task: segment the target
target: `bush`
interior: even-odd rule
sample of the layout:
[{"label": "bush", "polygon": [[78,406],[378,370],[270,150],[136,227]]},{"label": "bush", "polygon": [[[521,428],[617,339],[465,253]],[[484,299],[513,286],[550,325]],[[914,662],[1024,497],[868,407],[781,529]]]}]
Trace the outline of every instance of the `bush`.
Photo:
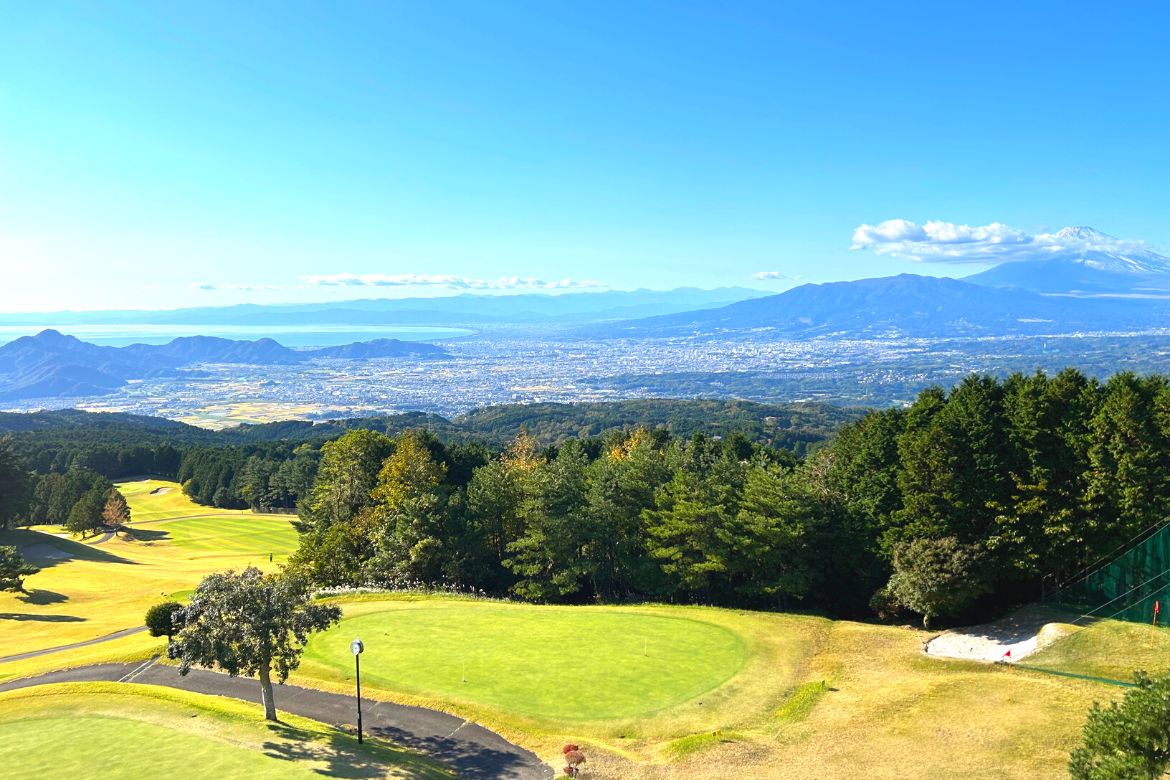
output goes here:
[{"label": "bush", "polygon": [[151,606],[146,613],[144,622],[151,636],[166,636],[169,641],[178,628],[174,624],[174,613],[184,608],[179,602],[169,601]]}]

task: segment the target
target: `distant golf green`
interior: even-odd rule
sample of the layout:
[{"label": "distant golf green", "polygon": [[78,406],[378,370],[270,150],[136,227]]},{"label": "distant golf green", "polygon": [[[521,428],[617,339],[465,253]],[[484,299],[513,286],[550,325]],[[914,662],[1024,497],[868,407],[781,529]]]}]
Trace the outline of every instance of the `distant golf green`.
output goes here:
[{"label": "distant golf green", "polygon": [[522,715],[589,720],[601,720],[648,714],[697,697],[733,676],[747,660],[748,652],[743,639],[725,628],[697,620],[599,608],[526,607],[503,604],[449,602],[430,606],[389,608],[344,619],[338,627],[312,638],[305,658],[310,664],[319,663],[346,679],[352,678],[354,662],[349,650],[350,639],[360,635],[367,649],[362,658],[362,681],[377,687],[489,705]]}]

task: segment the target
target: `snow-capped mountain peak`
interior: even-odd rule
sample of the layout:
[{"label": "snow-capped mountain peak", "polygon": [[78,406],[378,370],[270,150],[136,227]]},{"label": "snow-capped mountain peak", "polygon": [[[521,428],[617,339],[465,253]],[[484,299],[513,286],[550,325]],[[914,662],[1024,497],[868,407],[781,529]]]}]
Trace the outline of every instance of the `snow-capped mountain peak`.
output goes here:
[{"label": "snow-capped mountain peak", "polygon": [[1139,242],[1121,240],[1088,226],[1070,226],[1060,230],[1052,236],[1051,248],[1053,257],[1071,260],[1087,267],[1106,272],[1136,275],[1170,275],[1170,259],[1147,249]]}]

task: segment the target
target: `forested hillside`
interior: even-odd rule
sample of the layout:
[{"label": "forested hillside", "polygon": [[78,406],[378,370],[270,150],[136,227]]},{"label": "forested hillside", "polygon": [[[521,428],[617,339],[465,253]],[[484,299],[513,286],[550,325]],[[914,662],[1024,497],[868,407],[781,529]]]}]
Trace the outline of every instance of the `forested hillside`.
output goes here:
[{"label": "forested hillside", "polygon": [[[11,435],[0,462],[5,519],[60,522],[66,497],[105,488],[107,478],[148,471],[177,478],[195,500],[220,507],[298,508],[304,533],[295,562],[322,586],[442,582],[540,601],[653,599],[749,606],[798,606],[841,613],[914,611],[927,619],[969,616],[1038,597],[1044,582],[1057,583],[1170,514],[1170,378],[1119,374],[1103,384],[1070,370],[1055,375],[970,376],[948,392],[929,388],[908,408],[873,411],[846,425],[818,448],[803,446],[829,434],[837,412],[815,407],[785,407],[787,418],[755,404],[685,402],[487,410],[442,424],[386,433],[372,426],[282,424],[261,429],[289,433],[287,440],[240,442],[253,428],[214,434],[178,425],[150,423],[135,419],[124,429],[65,425]],[[478,427],[494,438],[508,430],[510,444],[471,440],[460,426]]]},{"label": "forested hillside", "polygon": [[850,613],[868,607],[884,615],[909,610],[929,618],[962,616],[1036,598],[1046,578],[1055,584],[1168,515],[1170,502],[1170,380],[1121,373],[1102,385],[1070,370],[1054,376],[969,377],[948,393],[931,388],[906,409],[873,412],[801,462],[746,440],[677,439],[640,430],[544,450],[523,434],[500,456],[455,477],[442,451],[411,434],[394,440],[372,432],[352,433],[326,446],[316,485],[301,511],[307,532],[297,561],[325,585],[444,580],[542,601],[647,598],[743,605],[785,604]]}]

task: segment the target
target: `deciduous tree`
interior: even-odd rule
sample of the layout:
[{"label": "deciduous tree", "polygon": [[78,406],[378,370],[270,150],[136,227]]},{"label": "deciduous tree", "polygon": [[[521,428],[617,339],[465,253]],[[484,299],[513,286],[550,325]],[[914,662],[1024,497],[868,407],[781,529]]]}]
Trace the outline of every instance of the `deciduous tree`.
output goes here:
[{"label": "deciduous tree", "polygon": [[232,571],[210,575],[196,588],[189,605],[176,615],[176,624],[181,626],[168,649],[168,656],[180,661],[180,673],[186,675],[192,666],[219,667],[231,675],[257,675],[266,719],[277,720],[272,687],[273,673],[282,684],[298,665],[309,634],[329,627],[340,620],[340,609],[335,606],[312,603],[306,582],[298,578],[276,574],[265,575],[258,569],[250,567],[237,574]]}]

